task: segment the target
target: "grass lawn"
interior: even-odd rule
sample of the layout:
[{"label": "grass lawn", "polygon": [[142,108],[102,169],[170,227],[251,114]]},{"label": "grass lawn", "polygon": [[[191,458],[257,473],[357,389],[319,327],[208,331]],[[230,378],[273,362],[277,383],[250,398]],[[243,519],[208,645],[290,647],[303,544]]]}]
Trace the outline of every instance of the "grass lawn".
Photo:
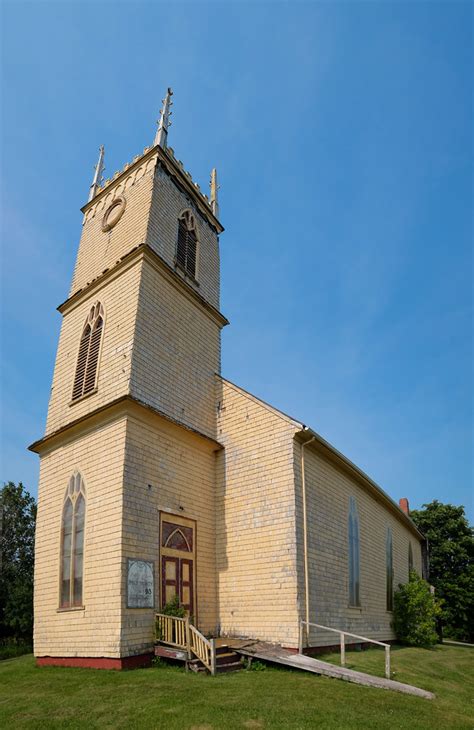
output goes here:
[{"label": "grass lawn", "polygon": [[[180,668],[166,666],[124,672],[46,667],[36,669],[33,657],[29,655],[0,662],[0,728],[27,728],[162,728],[168,730],[217,730],[271,728],[370,728],[437,729],[474,727],[472,700],[474,693],[474,649],[441,646],[431,651],[407,648],[394,648],[392,661],[395,678],[435,692],[437,697],[432,701],[382,690],[368,688],[295,670],[268,668],[264,671],[246,671],[214,677],[186,673]],[[364,652],[351,652],[347,654],[348,666],[383,674],[383,653],[371,650]],[[324,659],[339,661],[336,655],[327,655]]]}]

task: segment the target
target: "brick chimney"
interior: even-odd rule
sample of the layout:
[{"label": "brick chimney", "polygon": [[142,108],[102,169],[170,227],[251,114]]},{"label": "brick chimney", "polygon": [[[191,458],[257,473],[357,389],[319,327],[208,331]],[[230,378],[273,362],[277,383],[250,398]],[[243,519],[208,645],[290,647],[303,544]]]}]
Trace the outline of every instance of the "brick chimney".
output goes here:
[{"label": "brick chimney", "polygon": [[408,516],[409,516],[410,512],[409,507],[409,503],[407,498],[401,498],[399,501],[399,506],[404,513]]}]

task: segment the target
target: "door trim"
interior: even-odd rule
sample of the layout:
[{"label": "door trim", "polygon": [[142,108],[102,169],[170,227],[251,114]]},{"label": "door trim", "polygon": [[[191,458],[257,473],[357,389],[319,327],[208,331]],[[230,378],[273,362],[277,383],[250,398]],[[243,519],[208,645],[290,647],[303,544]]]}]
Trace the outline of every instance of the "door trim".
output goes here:
[{"label": "door trim", "polygon": [[[198,625],[198,602],[197,579],[197,522],[195,519],[163,510],[159,510],[159,559],[160,579],[158,582],[160,590],[158,605],[163,608],[163,582],[164,578],[162,571],[163,557],[185,559],[192,560],[192,591],[194,603],[194,612],[193,614],[196,625]],[[162,525],[163,521],[172,523],[186,527],[191,527],[193,531],[193,542],[191,551],[182,551],[171,548],[162,547]]]}]

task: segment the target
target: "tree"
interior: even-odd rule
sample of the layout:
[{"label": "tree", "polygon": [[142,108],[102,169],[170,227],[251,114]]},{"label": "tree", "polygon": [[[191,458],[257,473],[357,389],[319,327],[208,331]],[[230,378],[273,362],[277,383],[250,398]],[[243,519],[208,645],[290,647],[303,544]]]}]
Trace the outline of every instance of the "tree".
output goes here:
[{"label": "tree", "polygon": [[429,584],[416,573],[413,569],[409,576],[409,582],[405,584],[400,584],[394,595],[393,627],[398,640],[405,644],[428,648],[434,646],[438,640],[436,625],[440,609],[438,604],[431,592]]},{"label": "tree", "polygon": [[436,501],[423,505],[423,509],[411,511],[410,515],[429,543],[430,567],[429,580],[436,590],[436,595],[441,602],[442,610],[441,618],[445,635],[455,639],[472,642],[474,638],[474,626],[472,620],[474,613],[474,541],[473,528],[469,526],[462,506],[458,507]]},{"label": "tree", "polygon": [[33,626],[33,582],[34,560],[34,540],[36,517],[36,504],[34,499],[24,488],[21,482],[17,485],[9,481],[0,489],[0,638],[11,637],[26,639],[31,639]]}]

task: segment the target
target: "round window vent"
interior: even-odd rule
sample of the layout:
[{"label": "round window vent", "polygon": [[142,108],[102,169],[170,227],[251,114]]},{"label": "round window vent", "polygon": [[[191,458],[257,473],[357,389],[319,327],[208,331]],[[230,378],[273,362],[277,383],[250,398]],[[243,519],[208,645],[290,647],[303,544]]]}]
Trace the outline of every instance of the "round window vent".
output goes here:
[{"label": "round window vent", "polygon": [[105,232],[110,231],[118,222],[122,216],[124,212],[126,205],[126,199],[122,196],[118,196],[120,197],[115,198],[108,208],[104,215],[102,222],[102,231]]}]

